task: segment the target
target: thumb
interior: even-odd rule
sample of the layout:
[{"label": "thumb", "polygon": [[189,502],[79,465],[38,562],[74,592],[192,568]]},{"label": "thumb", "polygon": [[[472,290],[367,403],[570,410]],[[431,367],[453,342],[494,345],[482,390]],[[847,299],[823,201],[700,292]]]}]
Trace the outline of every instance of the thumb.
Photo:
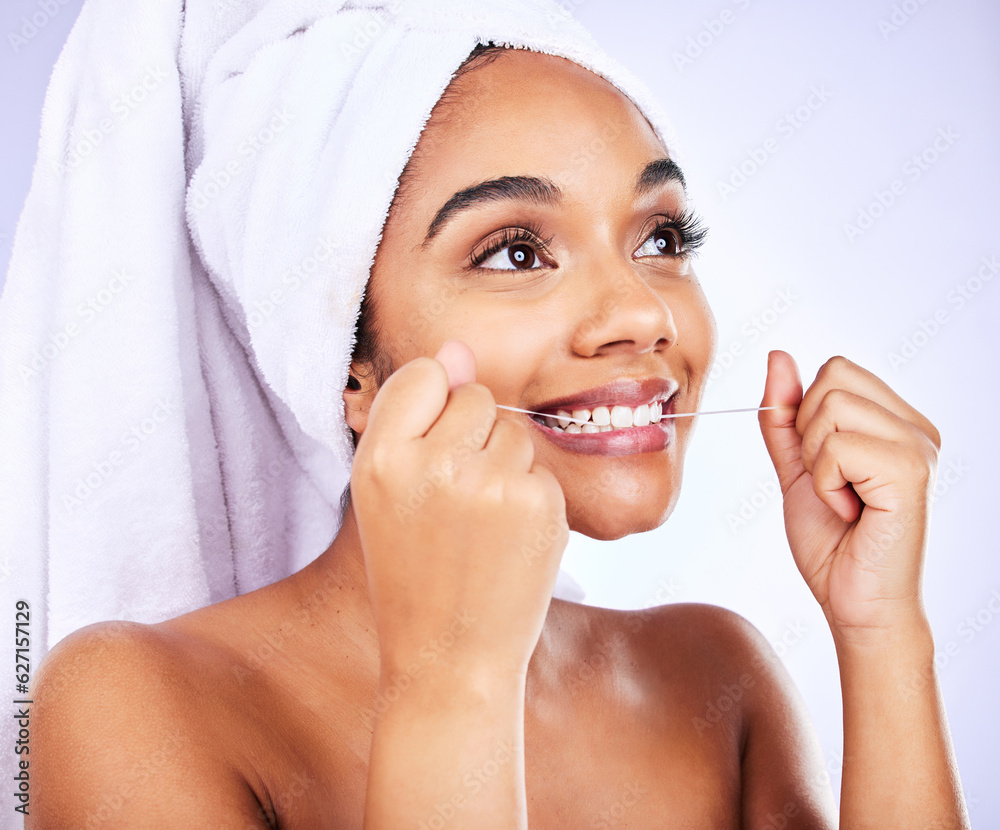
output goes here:
[{"label": "thumb", "polygon": [[476,381],[476,363],[474,354],[469,346],[461,340],[449,339],[441,346],[435,356],[436,360],[443,364],[447,372],[449,383],[449,391],[462,384]]},{"label": "thumb", "polygon": [[765,445],[777,473],[782,492],[786,492],[793,482],[805,471],[801,455],[801,437],[796,429],[797,408],[802,399],[803,391],[796,363],[789,353],[779,350],[772,350],[768,355],[768,362],[764,393],[761,406],[778,406],[782,408],[758,412],[758,418]]}]

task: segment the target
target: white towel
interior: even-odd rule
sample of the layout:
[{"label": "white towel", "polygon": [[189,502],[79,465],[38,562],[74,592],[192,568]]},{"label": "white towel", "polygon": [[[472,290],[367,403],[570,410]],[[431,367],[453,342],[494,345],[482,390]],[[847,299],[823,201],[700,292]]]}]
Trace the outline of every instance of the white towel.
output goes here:
[{"label": "white towel", "polygon": [[[341,402],[360,304],[395,185],[432,108],[456,69],[478,42],[492,42],[564,56],[607,78],[635,101],[672,152],[676,146],[669,123],[646,88],[606,54],[555,0],[400,0],[87,0],[54,70],[45,99],[37,164],[17,232],[0,310],[0,560],[9,614],[16,598],[31,602],[32,659],[36,665],[54,643],[83,625],[110,618],[155,622],[267,585],[298,570],[328,547],[339,527],[353,449]],[[580,596],[564,573],[556,595]],[[14,666],[9,636],[2,652]]]}]

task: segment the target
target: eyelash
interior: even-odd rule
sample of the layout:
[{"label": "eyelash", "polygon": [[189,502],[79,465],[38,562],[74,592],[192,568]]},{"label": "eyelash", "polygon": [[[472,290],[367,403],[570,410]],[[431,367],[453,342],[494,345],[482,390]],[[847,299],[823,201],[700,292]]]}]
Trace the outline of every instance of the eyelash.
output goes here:
[{"label": "eyelash", "polygon": [[471,267],[475,268],[498,252],[516,244],[523,243],[532,245],[549,257],[548,245],[555,236],[551,236],[546,240],[542,241],[542,232],[540,226],[535,223],[527,222],[524,226],[503,228],[479,253],[473,252],[471,259]]},{"label": "eyelash", "polygon": [[[680,214],[667,214],[659,218],[657,223],[643,239],[643,243],[656,234],[665,230],[673,230],[680,236],[682,249],[679,255],[666,255],[682,260],[693,258],[704,243],[709,230],[705,225],[703,219],[691,209],[687,208]],[[542,240],[541,228],[535,223],[526,223],[522,226],[504,228],[478,252],[473,252],[470,262],[472,268],[477,268],[495,254],[513,245],[521,243],[532,245],[541,253],[549,256],[548,245],[555,236],[551,236],[546,240]]]},{"label": "eyelash", "polygon": [[675,256],[679,259],[685,260],[695,257],[704,243],[709,231],[702,218],[691,209],[687,208],[680,214],[668,214],[659,218],[657,223],[651,231],[643,238],[644,242],[657,233],[669,229],[677,232],[681,240],[681,252]]}]

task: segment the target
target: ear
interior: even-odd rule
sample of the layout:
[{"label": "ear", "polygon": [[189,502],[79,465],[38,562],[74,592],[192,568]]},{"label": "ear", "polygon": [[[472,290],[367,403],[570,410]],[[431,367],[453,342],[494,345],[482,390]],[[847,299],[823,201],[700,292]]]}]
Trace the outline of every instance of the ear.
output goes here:
[{"label": "ear", "polygon": [[[343,393],[345,419],[349,428],[360,437],[366,428],[369,411],[379,388],[375,383],[375,375],[370,366],[351,361],[348,380]],[[357,379],[357,389],[351,388],[352,384],[351,377]]]}]

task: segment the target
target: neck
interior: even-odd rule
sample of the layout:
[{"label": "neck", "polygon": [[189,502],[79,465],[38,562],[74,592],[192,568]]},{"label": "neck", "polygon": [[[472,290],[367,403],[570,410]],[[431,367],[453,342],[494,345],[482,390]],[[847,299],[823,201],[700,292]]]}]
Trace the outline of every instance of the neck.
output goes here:
[{"label": "neck", "polygon": [[331,545],[311,563],[289,578],[290,586],[300,605],[307,609],[311,620],[320,628],[336,629],[334,637],[343,638],[345,634],[359,647],[378,659],[378,641],[373,612],[369,597],[365,562],[353,506],[349,504],[342,524]]}]

